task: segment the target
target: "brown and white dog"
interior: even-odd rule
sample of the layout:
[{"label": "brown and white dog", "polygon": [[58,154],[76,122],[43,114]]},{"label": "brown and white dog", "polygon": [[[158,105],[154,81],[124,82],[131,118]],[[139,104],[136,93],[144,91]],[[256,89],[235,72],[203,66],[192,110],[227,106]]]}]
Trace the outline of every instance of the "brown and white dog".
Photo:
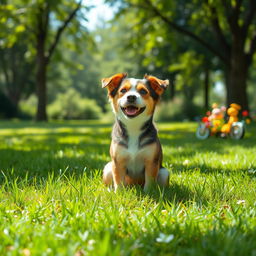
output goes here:
[{"label": "brown and white dog", "polygon": [[108,78],[102,79],[102,87],[108,89],[108,94],[116,119],[113,129],[110,150],[112,161],[106,164],[103,171],[103,180],[106,185],[114,184],[115,190],[125,185],[138,184],[143,185],[145,191],[149,189],[152,183],[156,182],[163,187],[169,185],[169,174],[168,170],[162,167],[162,149],[157,135],[157,131],[153,123],[153,116],[156,105],[161,95],[169,84],[169,80],[161,80],[155,77],[146,75],[141,79],[127,78],[127,73],[120,73]]}]

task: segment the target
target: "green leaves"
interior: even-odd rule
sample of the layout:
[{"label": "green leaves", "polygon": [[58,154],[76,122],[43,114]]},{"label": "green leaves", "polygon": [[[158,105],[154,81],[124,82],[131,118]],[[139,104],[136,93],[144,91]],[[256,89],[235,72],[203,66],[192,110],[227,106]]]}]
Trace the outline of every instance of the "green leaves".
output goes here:
[{"label": "green leaves", "polygon": [[25,31],[25,26],[23,25],[18,25],[17,27],[16,25],[15,32],[17,33],[21,33]]}]

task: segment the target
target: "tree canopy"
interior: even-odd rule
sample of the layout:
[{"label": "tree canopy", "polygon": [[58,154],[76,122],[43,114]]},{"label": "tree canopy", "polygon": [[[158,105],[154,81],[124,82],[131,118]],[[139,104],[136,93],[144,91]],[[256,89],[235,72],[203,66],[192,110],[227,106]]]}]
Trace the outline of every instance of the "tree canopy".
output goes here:
[{"label": "tree canopy", "polygon": [[[172,83],[163,98],[166,102],[182,98],[181,110],[185,113],[187,118],[192,118],[199,113],[196,109],[200,106],[201,110],[208,108],[213,99],[219,99],[226,94],[226,105],[235,102],[241,105],[244,110],[254,109],[255,75],[252,67],[255,65],[256,35],[256,2],[252,0],[231,0],[223,1],[199,0],[185,1],[163,0],[159,1],[147,0],[106,0],[107,4],[113,7],[114,17],[112,21],[107,23],[103,20],[99,21],[97,26],[91,31],[86,30],[87,14],[91,8],[86,1],[49,0],[45,1],[39,0],[4,0],[0,6],[0,91],[18,115],[21,110],[20,104],[32,103],[37,102],[37,110],[35,114],[37,120],[47,120],[47,103],[52,104],[56,99],[60,105],[58,94],[71,93],[70,87],[76,90],[72,95],[79,93],[82,97],[93,99],[101,107],[102,111],[107,111],[107,99],[99,84],[101,78],[120,72],[127,72],[136,77],[142,77],[146,73],[150,73],[161,78],[168,78]],[[218,96],[220,89],[215,90],[213,86],[217,82],[225,85],[222,95]],[[29,100],[36,95],[37,100]]]},{"label": "tree canopy", "polygon": [[[218,1],[204,0],[182,1],[172,1],[166,0],[162,1],[142,0],[136,0],[114,1],[108,1],[112,3],[121,2],[120,7],[120,14],[133,9],[136,14],[136,24],[140,24],[142,29],[147,26],[156,31],[164,28],[167,33],[161,35],[165,35],[170,33],[178,33],[195,42],[214,56],[217,57],[221,64],[226,77],[227,103],[236,102],[240,104],[244,109],[248,109],[247,82],[250,68],[256,48],[256,35],[255,31],[256,25],[256,2],[252,0],[242,0]],[[151,37],[146,35],[144,39],[147,43],[152,40]],[[154,25],[154,21],[158,22],[158,27]],[[192,49],[189,45],[187,49]],[[197,50],[198,54],[202,50]],[[169,43],[174,42],[169,40]],[[168,34],[167,38],[164,36],[168,41]]]}]

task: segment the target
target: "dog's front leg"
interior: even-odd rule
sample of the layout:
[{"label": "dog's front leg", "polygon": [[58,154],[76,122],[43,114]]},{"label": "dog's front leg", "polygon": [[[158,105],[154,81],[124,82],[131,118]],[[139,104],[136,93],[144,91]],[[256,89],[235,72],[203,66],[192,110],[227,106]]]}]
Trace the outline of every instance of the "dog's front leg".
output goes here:
[{"label": "dog's front leg", "polygon": [[159,164],[157,162],[153,161],[146,161],[145,164],[145,180],[144,191],[148,191],[152,186],[153,185],[156,183],[159,170]]},{"label": "dog's front leg", "polygon": [[124,163],[115,161],[113,161],[113,177],[115,192],[120,188],[123,188],[121,187],[125,186],[125,181],[126,169]]}]

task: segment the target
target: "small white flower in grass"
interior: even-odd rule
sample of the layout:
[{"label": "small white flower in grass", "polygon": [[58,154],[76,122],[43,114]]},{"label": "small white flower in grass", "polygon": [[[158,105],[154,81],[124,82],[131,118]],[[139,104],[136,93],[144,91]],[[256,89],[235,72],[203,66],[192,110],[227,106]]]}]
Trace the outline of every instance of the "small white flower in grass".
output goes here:
[{"label": "small white flower in grass", "polygon": [[31,254],[30,250],[28,248],[24,248],[22,251],[22,255],[26,256],[30,256]]},{"label": "small white flower in grass", "polygon": [[46,251],[46,253],[50,254],[52,251],[52,249],[51,248],[47,248]]},{"label": "small white flower in grass", "polygon": [[67,232],[62,232],[64,233],[57,233],[56,236],[58,238],[61,240],[65,239]]},{"label": "small white flower in grass", "polygon": [[97,242],[96,241],[92,239],[88,241],[88,245],[92,246],[93,245]]},{"label": "small white flower in grass", "polygon": [[91,251],[92,250],[94,249],[94,246],[96,242],[96,241],[92,239],[88,241],[88,245],[87,249]]},{"label": "small white flower in grass", "polygon": [[147,232],[149,231],[144,227],[142,227],[142,231],[146,233]]},{"label": "small white flower in grass", "polygon": [[191,162],[187,159],[185,159],[183,163],[183,165],[187,165]]},{"label": "small white flower in grass", "polygon": [[174,238],[174,235],[172,234],[168,235],[163,233],[161,233],[160,232],[159,237],[156,238],[156,241],[159,243],[167,243],[171,242]]},{"label": "small white flower in grass", "polygon": [[222,165],[226,165],[230,162],[227,160],[223,160],[221,161]]},{"label": "small white flower in grass", "polygon": [[86,241],[89,235],[89,233],[90,232],[86,231],[83,233],[79,231],[78,234],[80,238],[82,241]]},{"label": "small white flower in grass", "polygon": [[239,205],[244,205],[245,204],[245,200],[238,200],[237,203]]},{"label": "small white flower in grass", "polygon": [[168,214],[167,210],[163,210],[160,212],[164,215],[167,215]]}]

